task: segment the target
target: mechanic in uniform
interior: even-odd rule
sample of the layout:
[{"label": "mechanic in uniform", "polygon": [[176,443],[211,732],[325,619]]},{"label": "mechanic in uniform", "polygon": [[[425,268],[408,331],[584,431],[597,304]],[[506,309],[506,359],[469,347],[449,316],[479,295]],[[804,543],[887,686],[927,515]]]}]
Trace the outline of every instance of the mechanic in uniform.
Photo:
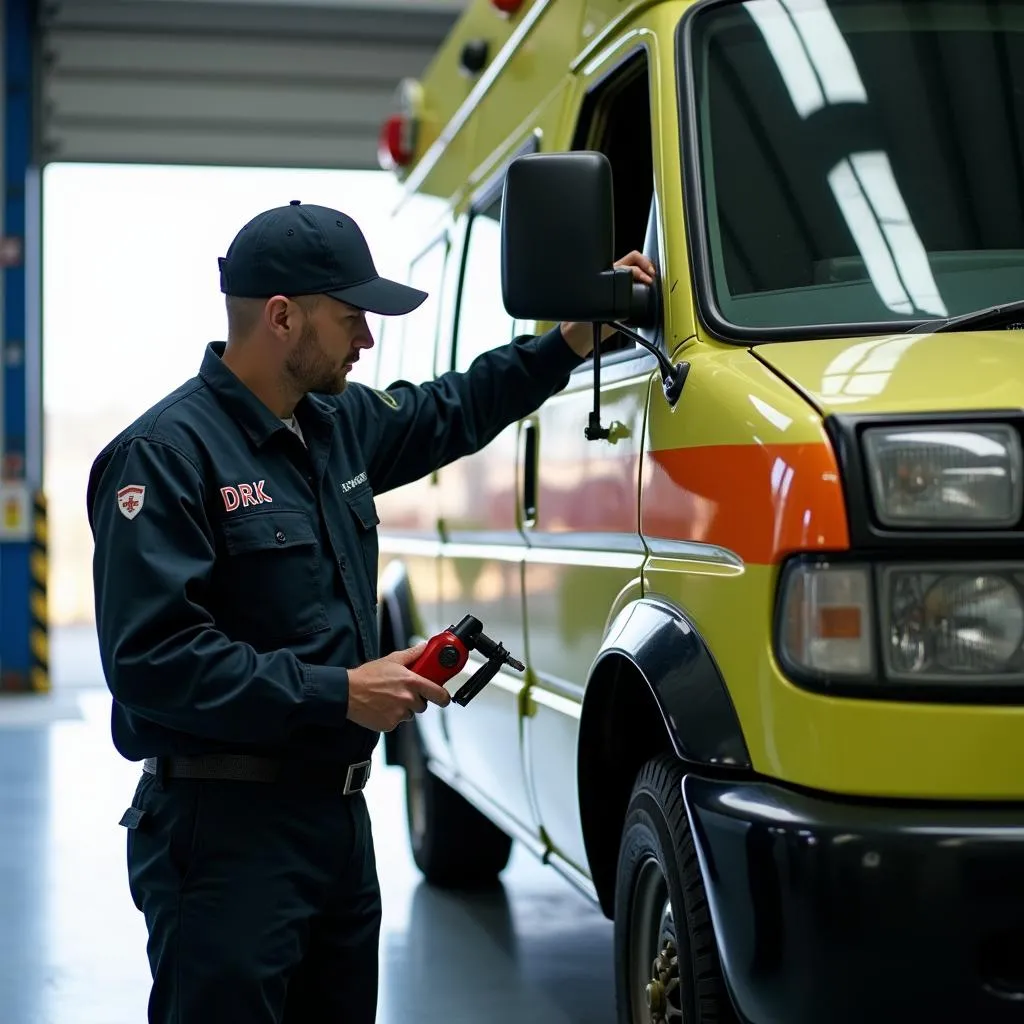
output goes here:
[{"label": "mechanic in uniform", "polygon": [[[349,215],[297,202],[259,215],[239,232],[219,266],[228,315],[228,341],[208,345],[198,374],[154,406],[104,448],[92,466],[86,499],[93,536],[97,629],[106,679],[113,698],[112,733],[115,749],[144,768],[125,815],[129,890],[147,924],[152,975],[148,1020],[162,1024],[372,1023],[376,1013],[381,903],[364,788],[378,734],[451,697],[407,668],[423,647],[379,658],[376,621],[377,528],[374,494],[405,484],[483,446],[556,393],[593,346],[590,324],[564,325],[538,337],[523,337],[480,356],[465,373],[449,373],[419,386],[400,381],[381,393],[347,379],[361,352],[374,344],[364,314],[405,315],[427,295],[378,276],[363,234]],[[654,267],[636,252],[618,263],[649,283]]]}]

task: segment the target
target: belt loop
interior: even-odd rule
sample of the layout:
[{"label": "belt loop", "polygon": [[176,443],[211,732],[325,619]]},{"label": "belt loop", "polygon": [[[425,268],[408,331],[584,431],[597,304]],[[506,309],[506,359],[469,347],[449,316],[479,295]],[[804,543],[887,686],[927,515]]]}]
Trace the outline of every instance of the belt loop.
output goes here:
[{"label": "belt loop", "polygon": [[159,791],[165,790],[168,776],[168,758],[159,755],[156,759],[155,788]]}]

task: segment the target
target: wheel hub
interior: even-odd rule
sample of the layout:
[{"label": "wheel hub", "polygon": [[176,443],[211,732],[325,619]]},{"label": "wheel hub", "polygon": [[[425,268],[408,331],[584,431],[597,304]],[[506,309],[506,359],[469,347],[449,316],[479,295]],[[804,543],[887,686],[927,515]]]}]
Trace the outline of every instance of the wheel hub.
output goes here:
[{"label": "wheel hub", "polygon": [[[667,1024],[671,1021],[682,1021],[682,1013],[678,1006],[679,972],[678,956],[672,939],[665,937],[663,946],[652,964],[652,979],[647,986],[648,1007],[651,1015],[651,1024]],[[671,921],[671,912],[669,908],[668,916]]]},{"label": "wheel hub", "polygon": [[664,1012],[666,1000],[664,987],[660,981],[652,981],[647,985],[646,990],[647,1004],[652,1016],[657,1017],[661,1016]]},{"label": "wheel hub", "polygon": [[635,885],[634,899],[632,967],[634,1019],[645,1024],[683,1024],[682,997],[675,924],[666,881],[656,860],[651,857],[640,869]]}]

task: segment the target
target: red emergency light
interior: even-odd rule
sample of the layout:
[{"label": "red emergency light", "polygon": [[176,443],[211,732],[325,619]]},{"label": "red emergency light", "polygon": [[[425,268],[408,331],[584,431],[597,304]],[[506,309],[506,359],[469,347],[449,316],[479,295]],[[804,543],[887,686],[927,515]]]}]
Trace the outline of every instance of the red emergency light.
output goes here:
[{"label": "red emergency light", "polygon": [[410,119],[399,113],[388,118],[383,124],[378,141],[378,161],[381,169],[389,171],[409,165],[413,159],[412,126]]},{"label": "red emergency light", "polygon": [[513,15],[519,11],[523,4],[523,0],[491,0],[492,5],[496,10],[505,15],[509,16]]}]

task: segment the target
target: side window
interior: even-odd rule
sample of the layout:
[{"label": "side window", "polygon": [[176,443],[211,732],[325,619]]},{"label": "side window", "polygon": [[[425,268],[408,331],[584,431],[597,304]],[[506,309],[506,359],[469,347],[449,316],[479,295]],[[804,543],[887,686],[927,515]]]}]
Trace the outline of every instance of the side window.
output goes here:
[{"label": "side window", "polygon": [[428,296],[418,309],[404,317],[401,376],[412,383],[421,383],[434,378],[434,358],[437,341],[438,320],[448,247],[447,237],[442,237],[414,261],[411,267],[408,282],[410,286],[426,292]]},{"label": "side window", "polygon": [[412,262],[407,279],[409,285],[427,292],[427,298],[415,311],[402,317],[388,318],[379,357],[378,387],[385,388],[399,378],[418,384],[434,378],[434,356],[437,339],[438,318],[448,247],[447,238],[443,236]]},{"label": "side window", "polygon": [[[616,259],[633,250],[646,251],[649,244],[649,229],[654,191],[653,157],[647,52],[642,50],[613,72],[587,95],[578,123],[572,149],[588,149],[602,151],[610,161],[613,175]],[[607,340],[602,347],[603,353],[635,348],[636,344],[619,333]],[[657,252],[647,251],[648,256],[655,258]]]},{"label": "side window", "polygon": [[455,353],[455,369],[465,371],[475,358],[484,352],[508,342],[514,337],[515,321],[505,312],[501,287],[500,194],[488,206],[475,212],[470,221],[458,317]]}]

